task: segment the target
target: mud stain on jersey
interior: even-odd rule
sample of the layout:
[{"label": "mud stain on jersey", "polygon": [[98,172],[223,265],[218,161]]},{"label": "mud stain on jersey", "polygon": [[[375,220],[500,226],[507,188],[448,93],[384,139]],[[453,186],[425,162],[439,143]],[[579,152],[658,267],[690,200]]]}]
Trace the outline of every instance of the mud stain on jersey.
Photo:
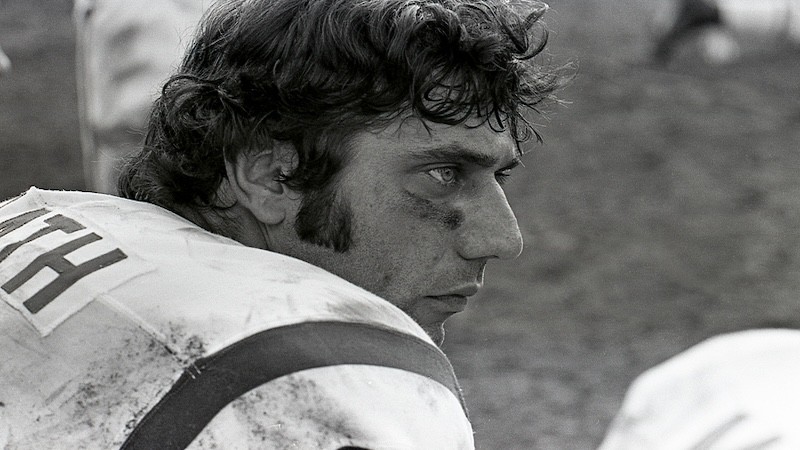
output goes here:
[{"label": "mud stain on jersey", "polygon": [[202,357],[206,356],[206,345],[202,338],[198,335],[189,333],[186,326],[170,322],[166,339],[168,340],[164,344],[167,349],[171,352],[183,363],[187,365]]},{"label": "mud stain on jersey", "polygon": [[[330,302],[320,306],[325,308],[336,316],[339,320],[347,322],[376,322],[380,324],[389,323],[396,319],[399,315],[394,308],[377,301],[367,301],[360,299],[355,299],[350,298],[334,302]],[[329,298],[336,298],[342,296],[341,292],[329,289],[328,294]]]},{"label": "mud stain on jersey", "polygon": [[[339,407],[325,395],[325,391],[315,380],[300,373],[280,378],[253,390],[233,401],[225,412],[234,414],[236,422],[245,426],[246,436],[237,436],[237,444],[246,442],[246,448],[293,449],[322,448],[334,449],[353,444],[354,425],[349,423]],[[214,421],[197,437],[198,448],[212,448],[221,442],[221,437],[216,435]]]},{"label": "mud stain on jersey", "polygon": [[[180,372],[181,366],[170,353],[165,351],[163,346],[150,336],[129,334],[126,338],[110,340],[101,357],[90,363],[88,372],[67,382],[48,398],[51,411],[57,412],[55,416],[44,415],[40,418],[43,423],[57,421],[55,426],[41,427],[41,433],[53,433],[57,449],[73,441],[64,440],[65,436],[84,440],[105,448],[119,447],[126,437],[148,410],[171,386],[172,374]],[[32,436],[30,442],[43,442],[41,436]]]}]

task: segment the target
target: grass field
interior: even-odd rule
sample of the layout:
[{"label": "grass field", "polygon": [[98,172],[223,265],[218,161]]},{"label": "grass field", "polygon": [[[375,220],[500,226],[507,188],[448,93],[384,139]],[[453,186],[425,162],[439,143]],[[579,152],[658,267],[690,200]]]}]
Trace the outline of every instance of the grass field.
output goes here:
[{"label": "grass field", "polygon": [[[537,119],[546,145],[531,147],[522,172],[507,185],[526,240],[526,250],[518,260],[489,266],[486,287],[466,312],[451,320],[445,350],[451,356],[467,396],[480,449],[594,449],[619,406],[628,383],[643,370],[709,336],[738,329],[769,326],[797,327],[800,323],[800,148],[800,52],[783,43],[749,42],[743,60],[723,67],[709,67],[687,56],[662,69],[647,62],[651,30],[649,18],[656,0],[552,0],[547,22],[553,30],[550,49],[554,62],[577,61],[578,77],[561,96],[569,103],[549,109],[547,117]],[[74,38],[70,18],[70,0],[5,0],[0,7],[0,43],[14,62],[13,72],[0,80],[0,196],[9,197],[33,185],[45,188],[83,189],[77,129],[74,71]]]}]

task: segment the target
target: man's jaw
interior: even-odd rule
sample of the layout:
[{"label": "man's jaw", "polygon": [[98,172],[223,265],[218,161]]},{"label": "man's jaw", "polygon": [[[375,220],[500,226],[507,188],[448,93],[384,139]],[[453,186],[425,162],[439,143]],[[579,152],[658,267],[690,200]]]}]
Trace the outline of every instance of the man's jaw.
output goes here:
[{"label": "man's jaw", "polygon": [[416,302],[413,313],[409,312],[412,317],[417,321],[437,345],[441,345],[444,339],[445,332],[444,327],[444,322],[452,316],[466,309],[470,297],[476,294],[481,286],[479,283],[466,283],[456,287],[440,290],[438,294],[424,296],[419,302]]},{"label": "man's jaw", "polygon": [[444,323],[443,322],[422,327],[424,330],[437,346],[441,347],[444,341],[445,335]]}]

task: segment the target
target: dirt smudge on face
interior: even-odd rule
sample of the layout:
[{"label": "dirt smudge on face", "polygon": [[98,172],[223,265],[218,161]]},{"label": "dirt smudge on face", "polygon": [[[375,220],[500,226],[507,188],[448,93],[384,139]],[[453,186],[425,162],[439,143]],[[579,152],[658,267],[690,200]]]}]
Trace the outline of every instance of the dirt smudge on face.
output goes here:
[{"label": "dirt smudge on face", "polygon": [[413,213],[419,217],[426,220],[433,220],[450,230],[458,229],[462,225],[464,220],[464,213],[458,209],[449,206],[438,204],[432,201],[406,191],[403,196],[404,203],[408,205]]}]

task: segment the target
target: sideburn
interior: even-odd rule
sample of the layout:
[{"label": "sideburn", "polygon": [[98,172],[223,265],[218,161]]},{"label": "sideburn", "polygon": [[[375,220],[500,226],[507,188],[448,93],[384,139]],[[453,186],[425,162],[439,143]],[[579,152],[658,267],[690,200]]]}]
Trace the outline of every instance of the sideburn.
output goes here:
[{"label": "sideburn", "polygon": [[[353,130],[345,128],[330,129],[313,134],[304,135],[302,140],[294,142],[295,148],[306,149],[304,158],[300,158],[306,165],[305,189],[299,189],[303,194],[303,199],[295,219],[294,229],[301,240],[320,246],[330,248],[339,253],[347,252],[352,244],[352,234],[353,220],[350,205],[338,192],[340,171],[348,163],[350,151],[350,137]],[[314,167],[313,171],[309,172],[307,167]]]},{"label": "sideburn", "polygon": [[331,248],[335,251],[341,253],[348,251],[352,242],[352,214],[349,204],[338,196],[335,183],[329,183],[324,188],[305,194],[300,208],[297,214],[294,226],[299,238],[305,241],[320,246]]}]

